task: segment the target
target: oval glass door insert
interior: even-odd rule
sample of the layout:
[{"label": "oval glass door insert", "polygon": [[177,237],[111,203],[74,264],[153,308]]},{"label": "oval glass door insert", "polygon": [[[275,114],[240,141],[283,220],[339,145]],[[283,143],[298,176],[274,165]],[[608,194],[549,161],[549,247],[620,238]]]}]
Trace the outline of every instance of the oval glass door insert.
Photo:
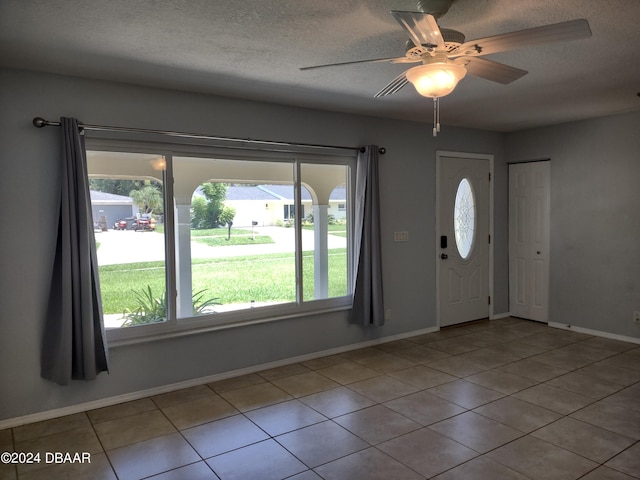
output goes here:
[{"label": "oval glass door insert", "polygon": [[476,222],[476,206],[474,193],[470,183],[467,178],[463,178],[459,183],[456,194],[454,208],[454,227],[456,246],[460,256],[464,259],[469,258],[475,240]]}]

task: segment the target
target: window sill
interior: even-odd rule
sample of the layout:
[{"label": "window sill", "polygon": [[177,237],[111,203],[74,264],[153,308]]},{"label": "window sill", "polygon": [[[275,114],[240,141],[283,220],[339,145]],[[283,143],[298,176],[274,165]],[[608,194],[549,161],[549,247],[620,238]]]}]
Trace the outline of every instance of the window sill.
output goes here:
[{"label": "window sill", "polygon": [[336,312],[350,310],[352,306],[351,297],[345,297],[323,301],[324,306],[304,309],[298,308],[294,309],[282,306],[270,307],[261,307],[259,312],[245,310],[234,312],[196,317],[169,322],[107,330],[107,343],[109,348],[114,348],[175,338],[235,328],[274,322],[284,320],[307,317]]}]

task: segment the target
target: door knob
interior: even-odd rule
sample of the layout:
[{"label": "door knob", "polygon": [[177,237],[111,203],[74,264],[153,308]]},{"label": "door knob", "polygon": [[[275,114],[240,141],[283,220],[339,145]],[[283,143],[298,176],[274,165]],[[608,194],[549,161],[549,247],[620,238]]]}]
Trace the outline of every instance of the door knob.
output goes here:
[{"label": "door knob", "polygon": [[443,260],[448,258],[448,255],[444,253],[443,252],[440,256],[441,260],[442,258]]}]

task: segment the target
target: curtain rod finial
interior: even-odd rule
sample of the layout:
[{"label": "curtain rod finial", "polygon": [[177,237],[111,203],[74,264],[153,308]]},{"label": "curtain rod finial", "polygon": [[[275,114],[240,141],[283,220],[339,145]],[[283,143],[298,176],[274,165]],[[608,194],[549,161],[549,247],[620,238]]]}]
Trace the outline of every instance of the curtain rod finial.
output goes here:
[{"label": "curtain rod finial", "polygon": [[47,121],[41,117],[35,117],[32,122],[35,127],[40,128],[44,127],[47,123]]},{"label": "curtain rod finial", "polygon": [[[386,149],[384,147],[380,147],[378,150],[378,153],[383,155],[384,154],[386,153]],[[365,147],[361,147],[357,150],[359,150],[359,152],[364,153],[365,151]]]}]

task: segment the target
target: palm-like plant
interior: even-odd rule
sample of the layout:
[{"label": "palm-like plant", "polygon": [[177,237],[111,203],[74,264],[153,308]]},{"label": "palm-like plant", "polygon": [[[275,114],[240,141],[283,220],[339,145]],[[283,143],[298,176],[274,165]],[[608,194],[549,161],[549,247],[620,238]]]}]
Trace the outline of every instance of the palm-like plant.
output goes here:
[{"label": "palm-like plant", "polygon": [[[133,292],[136,299],[137,307],[133,310],[126,309],[123,315],[124,321],[121,327],[140,325],[165,321],[167,309],[165,291],[159,297],[155,297],[150,286],[146,286],[148,288]],[[206,289],[193,293],[192,298],[193,315],[199,315],[207,312],[208,308],[214,305],[220,305],[217,298],[204,298]]]},{"label": "palm-like plant", "polygon": [[[214,305],[222,305],[217,301],[220,298],[203,298],[206,291],[206,288],[192,294],[193,315],[200,315],[204,313],[209,313],[206,309]],[[216,312],[212,309],[212,313]]]},{"label": "palm-like plant", "polygon": [[163,199],[161,191],[153,185],[146,185],[140,189],[132,190],[129,195],[140,209],[142,214],[150,214],[162,207],[163,203]]},{"label": "palm-like plant", "polygon": [[136,299],[137,307],[132,311],[127,309],[122,316],[126,319],[122,327],[160,322],[166,320],[166,297],[164,292],[157,299],[153,294],[151,287],[147,285],[147,288],[140,291],[134,291],[133,293]]}]

